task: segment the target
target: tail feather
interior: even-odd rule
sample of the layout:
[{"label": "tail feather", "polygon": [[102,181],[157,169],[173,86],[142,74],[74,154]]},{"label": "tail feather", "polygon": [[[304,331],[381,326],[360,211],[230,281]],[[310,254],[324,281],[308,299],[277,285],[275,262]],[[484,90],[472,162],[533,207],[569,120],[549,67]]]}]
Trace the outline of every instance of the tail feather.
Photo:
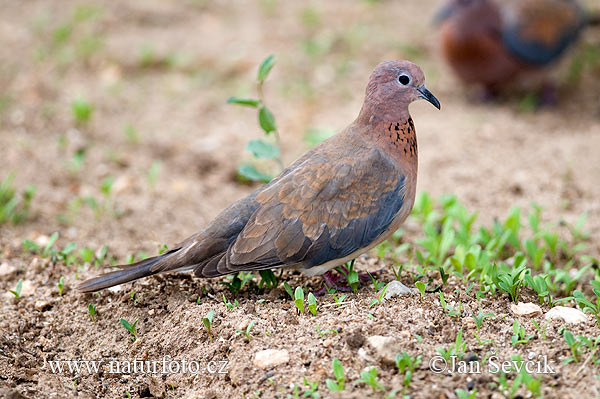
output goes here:
[{"label": "tail feather", "polygon": [[600,12],[596,12],[588,17],[588,25],[593,26],[599,26],[600,24]]},{"label": "tail feather", "polygon": [[120,284],[133,281],[145,277],[161,272],[152,270],[152,266],[158,262],[171,254],[172,253],[166,253],[161,255],[143,260],[139,262],[129,265],[121,266],[123,269],[103,274],[87,280],[78,285],[78,290],[82,292],[93,292]]}]

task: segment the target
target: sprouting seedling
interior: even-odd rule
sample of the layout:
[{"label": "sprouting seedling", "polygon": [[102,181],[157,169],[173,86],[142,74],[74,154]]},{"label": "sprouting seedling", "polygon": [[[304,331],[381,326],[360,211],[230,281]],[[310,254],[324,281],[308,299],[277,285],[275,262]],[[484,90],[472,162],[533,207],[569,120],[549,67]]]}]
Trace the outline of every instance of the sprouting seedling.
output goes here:
[{"label": "sprouting seedling", "polygon": [[475,388],[473,391],[469,391],[462,389],[458,389],[454,392],[457,394],[458,399],[476,399],[477,395],[477,391]]},{"label": "sprouting seedling", "polygon": [[114,182],[114,178],[110,176],[104,178],[101,182],[100,188],[103,195],[107,197],[110,197],[112,190],[112,189]]},{"label": "sprouting seedling", "polygon": [[21,292],[23,283],[23,279],[19,279],[14,290],[9,290],[10,294],[11,292],[18,300],[21,296]]},{"label": "sprouting seedling", "polygon": [[386,293],[389,286],[389,283],[382,288],[376,297],[370,302],[369,307],[371,307],[376,304],[382,305],[380,304],[382,304],[385,297],[385,293]]},{"label": "sprouting seedling", "polygon": [[524,344],[528,343],[531,339],[535,337],[534,333],[526,336],[526,334],[524,328],[520,326],[518,320],[515,320],[513,324],[513,333],[514,333],[511,339],[512,345],[515,346],[519,344]]},{"label": "sprouting seedling", "polygon": [[308,295],[308,310],[314,315],[312,316],[316,316],[317,310],[317,303],[316,298],[312,292],[311,291]]},{"label": "sprouting seedling", "polygon": [[344,369],[339,359],[334,358],[332,364],[333,371],[335,379],[335,381],[331,379],[326,379],[326,385],[330,391],[340,391],[344,390],[345,382],[345,378]]},{"label": "sprouting seedling", "polygon": [[302,288],[303,287],[297,287],[294,293],[294,303],[298,310],[303,314],[305,313],[304,304],[304,292]]},{"label": "sprouting seedling", "polygon": [[548,299],[549,304],[551,301],[550,295],[550,291],[546,282],[546,275],[537,275],[533,276],[528,273],[524,275],[524,279],[527,284],[531,288],[537,293],[539,298],[540,304],[543,304],[545,298],[549,298]]},{"label": "sprouting seedling", "polygon": [[[260,64],[257,76],[257,85],[258,99],[247,98],[231,97],[227,100],[227,104],[235,104],[259,109],[258,110],[258,121],[261,128],[267,137],[272,133],[274,138],[274,143],[263,140],[251,140],[247,145],[246,149],[251,152],[256,159],[261,159],[272,160],[276,162],[279,169],[277,173],[283,169],[283,163],[281,157],[281,153],[280,138],[274,116],[265,103],[263,88],[266,79],[269,73],[275,64],[275,59],[273,55],[270,55]],[[248,164],[242,164],[238,169],[238,173],[243,177],[252,181],[260,181],[267,182],[271,180],[272,176],[258,170],[255,166]]]},{"label": "sprouting seedling", "polygon": [[579,290],[575,290],[573,293],[573,298],[582,309],[584,313],[591,312],[596,318],[598,326],[600,326],[600,290],[598,287],[594,287],[592,290],[596,297],[596,302],[594,303],[590,300]]},{"label": "sprouting seedling", "polygon": [[264,287],[271,289],[275,288],[278,285],[279,281],[278,277],[275,274],[272,270],[268,269],[266,270],[260,270],[259,273],[261,279],[258,286],[259,290],[262,291]]},{"label": "sprouting seedling", "polygon": [[293,291],[291,287],[287,282],[283,282],[283,285],[285,290],[291,298],[293,300],[295,299]]},{"label": "sprouting seedling", "polygon": [[477,333],[480,333],[481,328],[483,324],[483,322],[486,318],[495,317],[495,314],[491,313],[483,313],[483,311],[480,311],[477,315],[473,315],[473,318],[476,324]]},{"label": "sprouting seedling", "polygon": [[10,173],[6,178],[0,181],[0,224],[10,222],[15,225],[24,221],[29,215],[30,204],[36,190],[35,186],[31,185],[27,186],[23,192],[21,199],[17,195],[17,190],[13,187],[12,183],[15,177],[15,173]]},{"label": "sprouting seedling", "polygon": [[338,306],[342,306],[342,303],[347,296],[347,294],[343,294],[339,296],[338,296],[334,293],[331,294],[336,304],[337,302]]},{"label": "sprouting seedling", "polygon": [[94,106],[90,102],[83,98],[77,98],[72,102],[71,107],[73,117],[76,122],[77,123],[82,125],[88,123],[90,120],[94,110]]},{"label": "sprouting seedling", "polygon": [[316,329],[320,336],[322,337],[326,334],[330,333],[337,334],[338,332],[339,331],[335,329],[331,329],[321,330],[321,328],[317,325],[316,324]]},{"label": "sprouting seedling", "polygon": [[95,315],[96,317],[97,311],[97,309],[95,305],[93,304],[89,304],[88,307],[88,313],[94,323],[96,320]]},{"label": "sprouting seedling", "polygon": [[149,185],[152,190],[155,188],[158,178],[160,171],[161,166],[161,162],[157,160],[155,160],[151,165],[148,171],[148,181]]},{"label": "sprouting seedling", "polygon": [[[234,300],[234,303],[232,303],[226,299],[225,294],[222,294],[223,301],[226,307],[230,310],[237,306],[239,306],[239,303],[237,299]],[[198,301],[199,301],[201,297],[198,297]]]},{"label": "sprouting seedling", "polygon": [[417,281],[415,284],[416,287],[419,291],[421,296],[421,300],[423,300],[426,292],[427,283],[425,283],[421,281]]},{"label": "sprouting seedling", "polygon": [[346,263],[345,268],[338,268],[337,270],[341,272],[346,278],[348,285],[350,286],[354,293],[356,293],[358,289],[359,283],[359,277],[358,273],[354,269],[355,260],[354,259],[351,261]]},{"label": "sprouting seedling", "polygon": [[202,322],[210,338],[211,336],[212,338],[212,330],[211,330],[215,312],[212,310],[208,312],[206,316],[202,318]]},{"label": "sprouting seedling", "polygon": [[562,363],[564,364],[572,362],[579,362],[580,356],[580,352],[579,347],[581,344],[581,342],[577,341],[571,332],[565,328],[564,328],[562,332],[564,338],[571,351],[572,356],[563,360]]},{"label": "sprouting seedling", "polygon": [[415,370],[420,364],[422,360],[422,355],[418,355],[416,358],[411,356],[406,352],[403,352],[401,355],[397,353],[395,362],[399,372],[404,375],[403,384],[405,388],[408,388],[412,380],[412,376]]},{"label": "sprouting seedling", "polygon": [[235,332],[239,334],[243,334],[246,338],[247,342],[250,342],[251,338],[250,332],[252,328],[255,323],[255,321],[250,321],[250,322],[246,328],[245,330],[235,330]]},{"label": "sprouting seedling", "polygon": [[367,384],[372,388],[373,392],[375,392],[378,390],[385,391],[385,387],[378,381],[377,376],[378,372],[376,367],[373,366],[367,370],[360,373],[360,379],[355,382],[363,382]]},{"label": "sprouting seedling", "polygon": [[[497,275],[497,279],[496,284],[499,288],[508,293],[512,301],[516,303],[518,298],[520,289],[523,284],[524,274],[529,272],[525,265],[521,265],[521,266],[515,269],[508,273],[500,272]],[[515,259],[515,263],[517,262]]]},{"label": "sprouting seedling", "polygon": [[396,280],[400,281],[400,277],[402,273],[404,266],[405,265],[400,265],[399,264],[398,269],[395,269],[393,265],[391,265],[392,270]]},{"label": "sprouting seedling", "polygon": [[126,319],[122,318],[121,317],[120,322],[126,330],[131,334],[130,338],[134,343],[137,339],[137,334],[136,327],[138,320],[137,318],[131,325]]},{"label": "sprouting seedling", "polygon": [[64,287],[64,276],[60,278],[57,284],[58,290],[58,292],[59,296],[62,296]]},{"label": "sprouting seedling", "polygon": [[307,392],[306,390],[302,397],[309,397],[315,399],[320,399],[320,395],[317,393],[319,382],[319,381],[312,382],[308,381],[306,377],[304,377],[303,382],[303,383],[307,388]]},{"label": "sprouting seedling", "polygon": [[547,339],[546,330],[548,323],[546,322],[541,326],[534,320],[532,320],[532,323],[537,331],[538,331],[539,336],[544,340],[546,340]]}]

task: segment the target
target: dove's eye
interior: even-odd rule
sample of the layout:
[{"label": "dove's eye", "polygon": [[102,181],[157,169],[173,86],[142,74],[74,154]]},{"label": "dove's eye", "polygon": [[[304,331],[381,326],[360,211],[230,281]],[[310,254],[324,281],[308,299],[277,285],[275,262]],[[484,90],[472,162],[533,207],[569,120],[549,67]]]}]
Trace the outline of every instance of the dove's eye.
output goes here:
[{"label": "dove's eye", "polygon": [[407,85],[409,84],[411,79],[410,78],[409,76],[405,74],[401,74],[398,78],[399,83],[400,83],[403,85]]}]

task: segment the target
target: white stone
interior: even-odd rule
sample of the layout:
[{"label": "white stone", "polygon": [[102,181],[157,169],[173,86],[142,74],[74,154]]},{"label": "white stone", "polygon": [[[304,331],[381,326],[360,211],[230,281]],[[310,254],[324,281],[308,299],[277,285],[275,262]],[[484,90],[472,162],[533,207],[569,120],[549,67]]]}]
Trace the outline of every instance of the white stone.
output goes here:
[{"label": "white stone", "polygon": [[383,362],[389,364],[395,364],[395,360],[396,354],[401,353],[401,347],[396,339],[392,337],[386,336],[376,336],[378,335],[369,337],[367,341],[369,345],[373,350],[377,358],[378,358]]},{"label": "white stone", "polygon": [[548,320],[555,319],[559,319],[564,321],[570,324],[576,324],[587,321],[587,316],[581,311],[577,309],[561,306],[556,306],[546,313],[545,318]]},{"label": "white stone", "polygon": [[289,362],[289,352],[286,350],[268,349],[257,352],[254,359],[254,365],[259,368],[265,369],[283,364]]},{"label": "white stone", "polygon": [[384,298],[386,300],[391,298],[395,296],[403,295],[412,293],[411,289],[407,287],[399,281],[395,280],[393,280],[388,284],[386,292]]},{"label": "white stone", "polygon": [[517,315],[524,316],[533,316],[542,314],[542,309],[537,305],[533,303],[527,303],[519,302],[516,306],[513,302],[510,307],[512,312]]},{"label": "white stone", "polygon": [[1,264],[0,265],[0,277],[6,277],[12,274],[16,271],[16,267],[12,266],[5,262]]},{"label": "white stone", "polygon": [[36,288],[30,280],[24,280],[22,284],[21,293],[20,291],[20,296],[28,296],[33,295],[36,289]]}]

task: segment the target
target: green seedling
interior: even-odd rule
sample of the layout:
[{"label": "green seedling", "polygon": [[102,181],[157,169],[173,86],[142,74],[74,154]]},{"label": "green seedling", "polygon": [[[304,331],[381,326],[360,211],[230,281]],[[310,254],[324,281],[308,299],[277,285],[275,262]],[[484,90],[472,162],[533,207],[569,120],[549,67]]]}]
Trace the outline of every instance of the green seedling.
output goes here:
[{"label": "green seedling", "polygon": [[326,385],[330,391],[343,391],[345,384],[345,378],[344,369],[339,359],[334,358],[332,363],[333,373],[334,373],[335,381],[331,379],[326,379]]},{"label": "green seedling", "polygon": [[389,286],[389,283],[382,288],[376,297],[370,302],[369,307],[371,307],[376,304],[377,304],[381,305],[383,302],[385,297],[385,293],[386,293]]},{"label": "green seedling", "polygon": [[454,346],[447,349],[439,348],[437,350],[443,358],[447,361],[451,361],[452,357],[455,356],[459,359],[463,358],[466,348],[466,342],[463,341],[463,333],[461,328],[458,332],[456,337]]},{"label": "green seedling", "polygon": [[417,367],[421,364],[422,360],[422,354],[415,357],[410,356],[406,351],[401,354],[397,354],[395,360],[396,366],[401,374],[405,374],[407,371],[414,372]]},{"label": "green seedling", "polygon": [[72,102],[71,107],[72,114],[74,119],[76,123],[82,125],[87,124],[90,120],[94,111],[94,106],[90,102],[83,98],[77,98]]},{"label": "green seedling", "polygon": [[537,331],[538,331],[538,336],[545,340],[547,339],[546,330],[548,323],[546,322],[541,326],[534,320],[532,320],[532,323]]},{"label": "green seedling", "polygon": [[11,292],[18,300],[21,296],[21,292],[23,283],[23,279],[19,279],[14,290],[9,290],[10,294]]},{"label": "green seedling", "polygon": [[529,343],[530,340],[536,336],[534,334],[526,335],[524,328],[520,326],[518,320],[515,320],[513,324],[513,335],[511,339],[511,342],[513,346],[515,346],[519,344],[525,344]]},{"label": "green seedling", "polygon": [[90,316],[93,322],[97,321],[96,320],[97,309],[95,305],[91,304],[89,304],[88,307],[88,313]]},{"label": "green seedling", "polygon": [[30,205],[36,191],[35,186],[31,185],[27,186],[22,193],[20,199],[17,195],[17,191],[12,185],[15,175],[10,173],[4,180],[0,181],[0,225],[5,223],[20,224],[28,218],[30,209]]},{"label": "green seedling", "polygon": [[153,191],[155,187],[158,180],[158,178],[160,171],[161,166],[161,162],[157,160],[155,160],[151,165],[148,171],[148,184]]},{"label": "green seedling", "polygon": [[374,289],[376,292],[381,291],[379,290],[387,284],[384,282],[380,282],[369,272],[367,272],[368,275],[373,285]]},{"label": "green seedling", "polygon": [[572,356],[567,358],[562,361],[563,365],[571,362],[575,362],[575,363],[579,362],[580,356],[581,356],[579,348],[581,343],[577,341],[571,332],[564,328],[562,333],[565,340],[571,351]]},{"label": "green seedling", "polygon": [[302,288],[303,287],[297,287],[294,293],[294,303],[299,312],[303,314],[305,313],[304,304],[304,292]]},{"label": "green seedling", "polygon": [[476,324],[476,328],[478,333],[480,333],[480,330],[483,324],[483,321],[487,318],[491,318],[496,317],[496,315],[492,313],[484,313],[480,309],[480,311],[477,315],[473,315],[473,318]]},{"label": "green seedling", "polygon": [[272,270],[260,270],[258,275],[262,276],[258,286],[259,290],[262,291],[264,287],[271,289],[275,288],[279,284],[279,280],[275,274]]},{"label": "green seedling", "polygon": [[127,140],[130,144],[139,144],[140,139],[139,138],[139,134],[137,129],[131,124],[129,124],[125,126],[124,130],[124,134]]},{"label": "green seedling", "polygon": [[339,296],[338,297],[335,293],[331,293],[332,296],[336,304],[337,302],[338,306],[342,306],[342,303],[347,296],[347,294],[343,294]]},{"label": "green seedling", "polygon": [[345,276],[348,284],[352,289],[355,294],[358,290],[359,282],[359,275],[354,269],[355,260],[346,263],[346,270],[340,268],[336,268],[337,271]]},{"label": "green seedling", "polygon": [[428,284],[421,281],[414,282],[417,289],[418,289],[421,296],[421,301],[423,300],[426,292],[427,285]]},{"label": "green seedling", "polygon": [[397,269],[396,269],[392,266],[390,266],[394,275],[396,280],[400,281],[400,277],[402,273],[404,266],[405,265],[401,265],[397,267],[399,268]]},{"label": "green seedling", "polygon": [[334,329],[330,329],[322,330],[321,329],[318,325],[316,325],[316,329],[320,336],[321,337],[322,337],[326,334],[331,333],[337,334],[338,332],[338,331]]},{"label": "green seedling", "polygon": [[319,381],[312,382],[308,381],[306,377],[305,378],[304,376],[303,383],[307,388],[307,390],[303,393],[302,397],[305,397],[315,399],[320,399],[320,395],[317,393],[318,389]]},{"label": "green seedling", "polygon": [[412,377],[415,370],[420,364],[422,360],[422,355],[418,355],[416,358],[410,356],[407,352],[403,352],[401,355],[399,354],[396,355],[396,366],[400,374],[404,374],[403,383],[405,391],[409,386],[412,381]]},{"label": "green seedling", "polygon": [[316,316],[317,312],[317,305],[316,298],[312,292],[308,294],[308,309],[313,316]]},{"label": "green seedling", "polygon": [[539,275],[533,276],[529,273],[524,275],[524,279],[528,286],[534,290],[538,295],[539,301],[542,305],[547,297],[548,304],[550,304],[553,302],[552,301],[549,288],[546,282],[546,275]]},{"label": "green seedling", "polygon": [[595,303],[590,300],[579,290],[575,290],[573,293],[573,298],[582,309],[584,313],[590,312],[595,316],[598,326],[600,326],[600,288],[594,287],[592,290],[596,298]]},{"label": "green seedling", "polygon": [[[520,289],[523,285],[524,279],[523,275],[527,272],[525,264],[507,273],[503,272],[499,272],[497,275],[497,279],[495,282],[498,287],[499,288],[508,293],[512,301],[516,303],[518,299]],[[515,264],[517,264],[517,261],[515,256]]]},{"label": "green seedling", "polygon": [[455,392],[458,398],[459,399],[476,399],[477,395],[477,390],[475,389],[472,391],[468,391],[461,389],[457,389]]},{"label": "green seedling", "polygon": [[64,287],[64,277],[61,277],[58,282],[57,284],[58,292],[59,296],[62,296]]},{"label": "green seedling", "polygon": [[[239,303],[237,299],[235,299],[233,304],[226,299],[225,294],[222,294],[223,301],[226,307],[230,310],[234,308],[235,307],[239,307]],[[199,302],[200,298],[200,296],[198,299]]]},{"label": "green seedling", "polygon": [[227,104],[235,104],[258,109],[258,119],[259,125],[268,138],[272,135],[274,139],[270,141],[262,140],[251,140],[245,148],[254,155],[255,163],[260,160],[275,161],[278,167],[277,173],[273,174],[262,171],[252,164],[246,163],[241,165],[238,169],[238,173],[242,178],[253,181],[269,182],[273,176],[283,170],[283,163],[281,157],[281,151],[280,138],[274,116],[265,103],[263,88],[266,79],[269,73],[275,64],[275,57],[272,55],[263,60],[259,67],[257,77],[257,83],[258,99],[231,97],[227,100]]},{"label": "green seedling", "polygon": [[212,338],[212,326],[215,313],[212,309],[211,311],[208,312],[206,316],[202,318],[202,322],[210,338],[211,336]]},{"label": "green seedling", "polygon": [[360,374],[360,379],[356,381],[358,383],[363,382],[370,386],[375,393],[378,390],[385,391],[385,387],[378,381],[377,376],[378,372],[376,367],[373,366],[366,371],[362,371]]},{"label": "green seedling", "polygon": [[253,274],[248,272],[240,272],[236,274],[227,276],[225,281],[222,281],[219,283],[224,285],[228,288],[231,293],[236,293],[240,292],[247,283],[253,278]]},{"label": "green seedling", "polygon": [[293,300],[295,299],[293,291],[289,284],[287,282],[283,282],[283,285],[285,290],[291,298]]},{"label": "green seedling", "polygon": [[132,325],[126,319],[122,318],[121,317],[120,322],[126,330],[130,333],[130,338],[134,343],[137,339],[138,335],[137,334],[136,327],[138,320],[137,318]]},{"label": "green seedling", "polygon": [[248,325],[245,330],[235,330],[235,332],[239,334],[243,334],[248,342],[250,342],[251,338],[250,332],[252,328],[255,323],[255,321],[250,321]]}]

